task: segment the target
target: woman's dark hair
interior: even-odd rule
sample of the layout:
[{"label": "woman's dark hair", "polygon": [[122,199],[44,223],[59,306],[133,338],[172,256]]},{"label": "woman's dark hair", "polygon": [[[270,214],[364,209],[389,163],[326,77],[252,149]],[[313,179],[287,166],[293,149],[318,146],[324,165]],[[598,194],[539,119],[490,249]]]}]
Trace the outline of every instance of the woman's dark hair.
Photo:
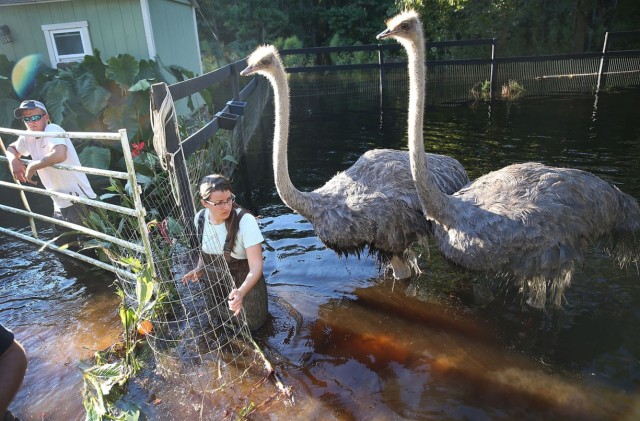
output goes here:
[{"label": "woman's dark hair", "polygon": [[[201,200],[208,200],[211,192],[218,191],[229,191],[233,193],[231,182],[225,176],[218,174],[212,174],[204,177],[201,181],[199,187],[199,192]],[[240,219],[236,210],[240,206],[233,202],[232,207],[232,211],[229,216],[225,221],[225,224],[229,240],[229,249],[233,250],[239,228]]]},{"label": "woman's dark hair", "polygon": [[212,174],[204,177],[201,181],[199,185],[199,190],[200,198],[207,201],[212,191],[232,191],[231,181],[222,175],[218,174]]}]

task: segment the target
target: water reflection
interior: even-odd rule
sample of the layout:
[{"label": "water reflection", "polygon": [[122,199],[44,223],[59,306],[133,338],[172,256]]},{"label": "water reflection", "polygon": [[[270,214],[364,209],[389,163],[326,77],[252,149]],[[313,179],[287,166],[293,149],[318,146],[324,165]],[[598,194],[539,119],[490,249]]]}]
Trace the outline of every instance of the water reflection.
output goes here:
[{"label": "water reflection", "polygon": [[[611,261],[593,255],[574,276],[563,311],[544,314],[523,306],[518,294],[493,279],[477,279],[444,261],[434,247],[421,259],[424,275],[409,282],[396,282],[380,274],[371,259],[339,258],[318,241],[310,224],[284,206],[275,192],[270,158],[273,117],[269,108],[234,180],[240,202],[258,215],[265,238],[265,275],[269,286],[271,317],[269,324],[256,338],[293,390],[297,404],[292,408],[276,398],[256,418],[325,420],[380,419],[523,419],[630,420],[640,418],[640,277],[635,266],[620,270]],[[0,320],[13,328],[27,349],[30,362],[27,378],[11,409],[24,420],[84,420],[78,362],[119,339],[118,300],[111,285],[113,277],[49,252],[36,252],[32,245],[3,237],[0,247],[4,264],[0,272]],[[510,105],[499,103],[468,108],[428,108],[425,133],[428,151],[449,154],[461,161],[473,178],[512,163],[532,160],[591,171],[638,198],[640,194],[640,124],[636,116],[639,91],[621,95],[601,95],[595,113],[592,98],[530,100]],[[339,96],[293,98],[290,161],[291,181],[302,190],[316,189],[337,172],[345,169],[367,150],[376,147],[406,149],[406,98],[401,94],[380,113],[378,99]],[[212,396],[201,394],[197,379],[190,385],[180,376],[146,374],[132,382],[127,396],[150,419],[198,420],[204,407],[204,419],[229,418],[250,401],[263,402],[276,393],[272,384],[252,390],[262,379],[256,372],[243,384]]]},{"label": "water reflection", "polygon": [[397,283],[392,289],[391,281],[384,281],[371,286],[355,289],[355,299],[330,300],[320,308],[318,320],[311,324],[305,340],[312,343],[315,351],[308,362],[310,389],[315,396],[333,395],[332,406],[357,418],[374,405],[378,414],[388,412],[410,419],[420,419],[435,415],[434,409],[451,400],[467,403],[467,408],[457,408],[451,413],[471,419],[493,419],[498,412],[504,418],[513,419],[527,413],[526,419],[546,418],[599,419],[617,418],[627,413],[634,400],[622,392],[600,386],[584,384],[577,379],[558,372],[551,366],[538,363],[519,353],[503,349],[496,340],[490,327],[463,309],[409,297]]},{"label": "water reflection", "polygon": [[39,252],[29,243],[3,236],[0,248],[3,258],[0,293],[0,319],[4,325],[10,327],[27,351],[29,366],[23,387],[16,398],[21,419],[40,419],[42,415],[50,414],[55,419],[84,419],[81,395],[81,374],[77,367],[79,361],[92,357],[95,351],[109,346],[119,340],[117,308],[120,301],[110,286],[114,279],[103,272],[89,268],[85,265],[48,251]]}]

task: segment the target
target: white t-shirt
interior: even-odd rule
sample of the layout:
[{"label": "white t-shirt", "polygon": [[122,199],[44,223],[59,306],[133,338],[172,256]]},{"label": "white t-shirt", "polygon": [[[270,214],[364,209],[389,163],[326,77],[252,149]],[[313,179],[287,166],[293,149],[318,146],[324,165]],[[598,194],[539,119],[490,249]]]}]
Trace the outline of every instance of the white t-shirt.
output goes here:
[{"label": "white t-shirt", "polygon": [[[96,194],[92,189],[85,173],[57,169],[50,167],[46,167],[37,171],[39,177],[42,183],[47,190],[69,194],[82,197],[95,198]],[[69,138],[60,138],[50,137],[38,138],[31,136],[21,136],[12,144],[21,156],[30,156],[32,160],[39,160],[52,151],[54,146],[59,145],[66,145],[67,153],[67,159],[60,164],[77,166],[81,166],[77,153],[72,143]],[[71,201],[57,197],[51,196],[54,203],[54,208],[57,210],[73,205]],[[50,123],[45,128],[44,132],[65,132],[59,125]]]},{"label": "white t-shirt", "polygon": [[[246,248],[263,242],[264,240],[255,217],[251,214],[245,213],[240,222],[235,244],[231,252],[231,256],[237,259],[247,259]],[[224,222],[220,224],[215,224],[211,222],[209,209],[205,207],[204,212],[205,225],[202,236],[202,252],[209,254],[223,254],[224,244],[227,234],[226,226]],[[194,218],[194,224],[198,229],[199,217],[199,211]],[[237,208],[235,212],[239,213],[241,209]]]}]

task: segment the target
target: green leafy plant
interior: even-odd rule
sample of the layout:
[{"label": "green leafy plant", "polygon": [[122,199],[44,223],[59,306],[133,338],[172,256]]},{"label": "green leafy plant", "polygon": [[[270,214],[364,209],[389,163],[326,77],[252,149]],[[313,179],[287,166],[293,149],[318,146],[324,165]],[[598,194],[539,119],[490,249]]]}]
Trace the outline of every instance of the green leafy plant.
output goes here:
[{"label": "green leafy plant", "polygon": [[475,101],[484,100],[482,101],[487,101],[491,99],[491,84],[489,80],[485,80],[485,81],[474,84],[470,91],[471,94]]},{"label": "green leafy plant", "polygon": [[513,101],[519,99],[524,95],[525,91],[524,87],[515,80],[509,80],[508,83],[503,85],[501,91],[501,98],[509,101]]},{"label": "green leafy plant", "polygon": [[121,287],[117,291],[122,300],[119,313],[124,329],[123,340],[104,351],[96,352],[94,358],[95,364],[89,366],[81,367],[83,376],[84,387],[83,392],[83,402],[86,412],[86,419],[94,421],[109,420],[138,420],[140,410],[132,405],[118,405],[118,401],[125,394],[127,381],[141,369],[141,362],[138,355],[140,346],[143,341],[139,333],[141,323],[146,323],[155,316],[156,308],[161,307],[166,296],[160,293],[150,264],[143,264],[134,257],[120,258],[120,264],[127,266],[136,274],[135,297],[136,306],[132,304]]}]

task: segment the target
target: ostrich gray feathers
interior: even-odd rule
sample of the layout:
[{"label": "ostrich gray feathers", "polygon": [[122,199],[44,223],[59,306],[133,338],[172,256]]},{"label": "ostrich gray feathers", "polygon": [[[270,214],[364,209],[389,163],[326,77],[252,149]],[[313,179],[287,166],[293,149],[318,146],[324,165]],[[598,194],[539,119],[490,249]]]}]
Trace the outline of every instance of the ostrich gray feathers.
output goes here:
[{"label": "ostrich gray feathers", "polygon": [[[527,163],[512,165],[485,175],[452,195],[443,194],[434,182],[431,171],[425,171],[424,148],[422,133],[418,128],[422,122],[422,115],[417,115],[417,120],[409,129],[409,144],[412,172],[420,199],[428,219],[433,223],[436,243],[446,258],[469,270],[493,273],[510,278],[520,288],[530,305],[543,308],[548,298],[554,306],[560,306],[564,291],[570,285],[575,268],[583,263],[586,253],[600,247],[622,265],[637,261],[640,257],[640,210],[637,200],[597,176],[581,170],[546,166],[539,163]],[[392,37],[401,43],[408,52],[410,81],[410,110],[423,110],[424,97],[420,93],[425,79],[423,30],[418,15],[412,11],[405,11],[387,22],[387,29],[377,36],[381,38]]]},{"label": "ostrich gray feathers", "polygon": [[[310,221],[320,240],[328,247],[342,256],[355,255],[359,257],[365,248],[377,259],[379,264],[391,263],[395,277],[399,279],[409,277],[412,269],[419,272],[409,248],[413,243],[426,241],[431,232],[430,223],[423,218],[421,206],[411,174],[408,152],[385,149],[370,150],[361,156],[351,167],[335,176],[323,186],[311,192],[301,192],[294,187],[288,175],[287,148],[289,125],[289,91],[285,71],[277,51],[273,46],[260,46],[247,60],[247,68],[242,71],[241,75],[260,74],[266,77],[274,88],[275,119],[274,142],[274,174],[277,190],[284,203]],[[425,158],[438,186],[448,193],[453,193],[468,183],[468,176],[460,163],[452,158],[440,155],[427,154]]]}]

